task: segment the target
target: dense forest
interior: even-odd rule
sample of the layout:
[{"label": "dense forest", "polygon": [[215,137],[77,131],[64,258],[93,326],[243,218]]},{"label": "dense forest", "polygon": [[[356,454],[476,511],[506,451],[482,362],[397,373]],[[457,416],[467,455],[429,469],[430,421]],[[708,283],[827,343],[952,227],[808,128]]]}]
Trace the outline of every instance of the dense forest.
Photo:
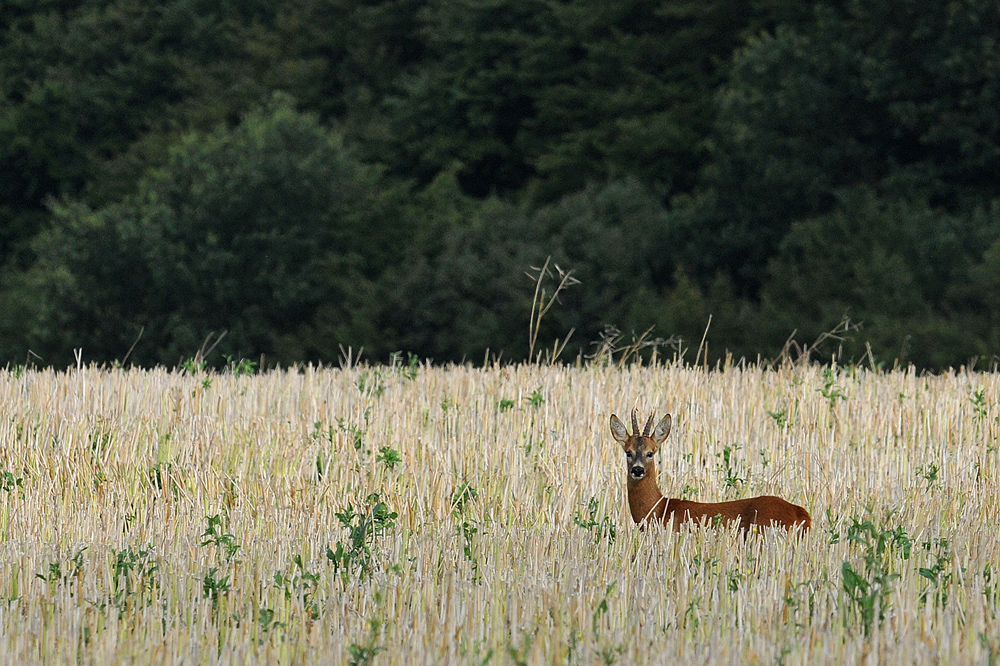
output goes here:
[{"label": "dense forest", "polygon": [[[242,357],[270,364],[335,361],[348,346],[379,362],[399,351],[438,361],[522,360],[563,341],[562,361],[638,348],[693,358],[704,335],[708,359],[793,356],[832,330],[818,357],[935,369],[971,363],[992,367],[1000,353],[1000,8],[996,0],[919,3],[902,0],[754,0],[381,0],[6,0],[0,14],[0,363],[67,366],[78,353],[84,362],[175,366],[216,341],[209,363]],[[538,318],[567,273],[557,300]]]}]

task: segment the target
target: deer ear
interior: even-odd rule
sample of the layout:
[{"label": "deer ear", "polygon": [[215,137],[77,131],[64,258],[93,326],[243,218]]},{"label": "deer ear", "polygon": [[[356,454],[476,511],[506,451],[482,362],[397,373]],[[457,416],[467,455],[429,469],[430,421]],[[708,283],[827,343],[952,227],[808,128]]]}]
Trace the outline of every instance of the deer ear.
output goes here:
[{"label": "deer ear", "polygon": [[660,421],[653,430],[652,438],[658,445],[665,441],[671,429],[672,422],[670,414],[666,414]]},{"label": "deer ear", "polygon": [[628,433],[625,426],[616,415],[612,414],[610,418],[610,426],[611,432],[615,440],[623,444],[628,438]]}]

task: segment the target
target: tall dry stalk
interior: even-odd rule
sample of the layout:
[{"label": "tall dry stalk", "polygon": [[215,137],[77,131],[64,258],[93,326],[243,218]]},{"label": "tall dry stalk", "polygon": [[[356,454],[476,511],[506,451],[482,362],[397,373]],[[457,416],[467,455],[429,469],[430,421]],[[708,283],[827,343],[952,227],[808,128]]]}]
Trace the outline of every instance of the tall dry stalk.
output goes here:
[{"label": "tall dry stalk", "polygon": [[[549,255],[541,268],[533,266],[529,268],[538,274],[526,273],[535,283],[531,312],[529,319],[529,360],[535,361],[534,351],[542,319],[557,301],[560,292],[573,285],[579,284],[579,280],[572,276],[572,270],[566,272],[556,264],[551,264],[560,278],[551,296],[547,296],[543,283],[546,278],[553,277],[549,266],[552,259]],[[557,340],[549,358],[550,363],[554,363],[562,353],[575,329],[571,329],[561,343]]]}]

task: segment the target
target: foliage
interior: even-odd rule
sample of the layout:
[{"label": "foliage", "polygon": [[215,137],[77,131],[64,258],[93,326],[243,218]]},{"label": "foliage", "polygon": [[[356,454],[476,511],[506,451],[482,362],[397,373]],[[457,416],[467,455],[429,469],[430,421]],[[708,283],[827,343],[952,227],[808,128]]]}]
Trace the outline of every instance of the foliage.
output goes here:
[{"label": "foliage", "polygon": [[610,5],[592,0],[570,4],[503,0],[448,2],[430,0],[418,14],[414,33],[422,36],[423,58],[410,76],[402,77],[380,105],[391,129],[375,146],[408,174],[427,181],[454,163],[458,165],[457,176],[464,192],[477,197],[520,190],[549,202],[581,189],[589,182],[632,176],[669,190],[690,186],[702,156],[699,144],[713,115],[710,97],[704,93],[721,79],[720,72],[742,31],[755,21],[755,11],[734,13],[720,3],[626,1]]},{"label": "foliage", "polygon": [[[137,196],[94,211],[75,201],[53,204],[54,226],[38,242],[39,261],[27,279],[38,295],[40,312],[27,332],[32,345],[50,363],[69,348],[81,331],[89,331],[87,346],[91,356],[109,361],[124,356],[133,344],[132,361],[172,364],[198,350],[209,335],[227,332],[215,348],[225,358],[257,357],[265,353],[278,362],[292,362],[326,344],[319,326],[336,312],[341,326],[347,326],[368,277],[398,251],[403,238],[393,232],[391,220],[401,218],[384,207],[395,195],[381,188],[379,170],[358,164],[343,147],[339,138],[321,127],[315,117],[296,112],[286,98],[276,97],[270,104],[247,115],[236,129],[221,129],[207,136],[189,134],[171,153],[168,164],[141,180]],[[378,219],[387,239],[373,252],[368,241],[369,225]]]},{"label": "foliage", "polygon": [[[925,7],[888,0],[798,3],[756,0],[735,11],[721,0],[628,0],[620,3],[489,0],[202,2],[172,0],[147,6],[120,0],[18,2],[0,8],[0,190],[0,356],[11,364],[65,367],[76,361],[172,367],[187,360],[240,375],[281,365],[337,362],[341,348],[365,349],[366,361],[388,363],[412,379],[418,366],[391,356],[400,349],[431,362],[517,360],[565,341],[560,359],[647,360],[663,340],[688,361],[778,359],[849,318],[860,326],[815,358],[929,368],[996,363],[1000,337],[1000,184],[1000,73],[995,56],[1000,11],[993,0],[965,0]],[[542,322],[533,317],[530,270],[549,258],[580,283],[560,293]],[[628,353],[607,353],[608,330],[643,344]]]},{"label": "foliage", "polygon": [[891,605],[892,584],[900,575],[894,559],[908,560],[911,553],[912,542],[901,527],[889,528],[878,527],[870,519],[860,520],[855,517],[847,532],[847,540],[861,549],[863,567],[858,571],[850,561],[844,561],[841,569],[843,592],[850,603],[846,605],[844,618],[845,626],[851,617],[857,617],[866,636],[884,619]]},{"label": "foliage", "polygon": [[402,460],[401,454],[396,450],[388,446],[381,446],[379,452],[376,457],[376,462],[381,462],[389,469],[394,469]]},{"label": "foliage", "polygon": [[938,367],[960,363],[964,354],[976,353],[978,340],[989,334],[971,315],[975,302],[985,294],[972,272],[990,243],[1000,232],[994,215],[972,215],[961,218],[937,212],[922,203],[885,202],[869,191],[841,198],[839,207],[831,213],[794,224],[769,267],[770,280],[763,290],[763,310],[777,331],[800,327],[806,340],[834,327],[845,314],[862,323],[862,334],[840,344],[843,356],[860,359],[868,342],[878,358]]},{"label": "foliage", "polygon": [[320,607],[319,600],[315,597],[320,580],[320,575],[307,569],[301,555],[294,555],[290,572],[276,572],[273,578],[274,586],[282,592],[286,600],[291,600],[295,595],[299,598],[308,617],[314,621],[320,617]]},{"label": "foliage", "polygon": [[370,618],[369,623],[369,633],[366,640],[359,644],[354,642],[348,646],[350,657],[347,663],[350,666],[367,666],[374,663],[374,658],[381,652],[385,650],[384,646],[378,644],[381,622]]},{"label": "foliage", "polygon": [[741,476],[739,470],[740,466],[735,459],[735,454],[741,447],[736,444],[730,445],[726,444],[723,448],[722,452],[715,455],[721,460],[718,465],[718,469],[724,480],[725,487],[728,489],[735,489],[747,483],[748,477]]},{"label": "foliage", "polygon": [[578,508],[574,513],[573,520],[575,524],[589,533],[593,533],[595,544],[605,538],[609,544],[614,542],[617,536],[617,530],[614,523],[610,517],[605,515],[598,519],[599,502],[596,496],[589,499],[587,506],[587,515],[582,514]]},{"label": "foliage", "polygon": [[[987,204],[998,196],[997,186],[981,176],[998,165],[997,82],[1000,71],[987,55],[996,43],[983,29],[997,19],[997,5],[981,0],[937,6],[931,11],[890,1],[853,2],[814,4],[812,18],[755,36],[735,55],[730,79],[720,88],[714,164],[706,173],[710,187],[690,207],[701,227],[693,230],[699,243],[714,239],[717,252],[697,259],[708,270],[723,268],[743,285],[741,291],[754,294],[765,281],[765,265],[790,233],[790,224],[831,212],[844,192],[868,187],[889,201],[926,201],[933,210],[947,213]],[[928,269],[948,268],[947,262],[934,262]]]},{"label": "foliage", "polygon": [[112,566],[113,578],[113,594],[110,603],[123,610],[130,608],[140,608],[153,602],[153,597],[158,584],[155,574],[160,570],[160,564],[154,556],[151,548],[137,549],[127,547],[114,553],[114,561]]},{"label": "foliage", "polygon": [[218,552],[224,555],[226,561],[232,561],[240,548],[240,544],[236,540],[235,534],[226,533],[222,525],[223,519],[221,515],[218,514],[206,517],[207,522],[207,526],[205,530],[201,535],[202,540],[200,546],[215,546]]},{"label": "foliage", "polygon": [[8,494],[17,492],[19,494],[23,496],[23,477],[15,476],[14,473],[9,470],[0,471],[0,490],[7,492]]},{"label": "foliage", "polygon": [[398,513],[390,509],[378,491],[368,495],[357,511],[350,502],[345,509],[335,514],[342,527],[348,530],[348,541],[338,541],[335,550],[327,546],[326,557],[340,573],[345,584],[354,574],[363,579],[369,577],[373,572],[377,562],[377,547],[380,539],[390,533],[395,527],[395,523]]}]

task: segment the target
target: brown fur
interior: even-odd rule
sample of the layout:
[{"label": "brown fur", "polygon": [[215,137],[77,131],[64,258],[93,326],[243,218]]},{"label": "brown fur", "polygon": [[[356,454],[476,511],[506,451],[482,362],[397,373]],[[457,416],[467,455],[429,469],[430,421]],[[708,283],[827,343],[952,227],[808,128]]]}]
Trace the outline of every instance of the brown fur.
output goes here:
[{"label": "brown fur", "polygon": [[[810,515],[804,508],[775,496],[765,496],[724,502],[710,503],[665,498],[658,486],[655,461],[648,453],[655,453],[669,433],[671,423],[669,414],[665,416],[651,433],[652,415],[641,435],[633,412],[633,434],[629,434],[617,416],[610,417],[612,434],[626,452],[629,463],[627,482],[628,503],[632,519],[641,526],[648,520],[671,526],[676,530],[686,521],[713,525],[717,519],[726,525],[738,520],[741,529],[748,530],[753,526],[779,526],[788,529],[798,526],[807,531],[811,525]],[[635,478],[631,472],[641,466],[643,470],[642,478]]]}]

